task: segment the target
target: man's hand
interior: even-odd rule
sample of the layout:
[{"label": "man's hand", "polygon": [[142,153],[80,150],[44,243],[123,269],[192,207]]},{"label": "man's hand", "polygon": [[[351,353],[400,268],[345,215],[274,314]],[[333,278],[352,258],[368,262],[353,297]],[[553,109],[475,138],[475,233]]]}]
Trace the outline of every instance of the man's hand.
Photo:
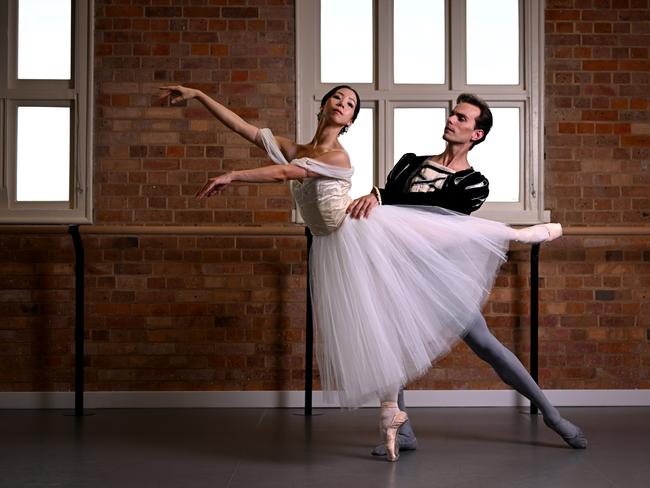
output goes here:
[{"label": "man's hand", "polygon": [[378,201],[376,197],[372,192],[370,194],[360,197],[354,200],[348,207],[346,211],[353,218],[358,219],[364,217],[368,217],[372,209],[378,206]]}]

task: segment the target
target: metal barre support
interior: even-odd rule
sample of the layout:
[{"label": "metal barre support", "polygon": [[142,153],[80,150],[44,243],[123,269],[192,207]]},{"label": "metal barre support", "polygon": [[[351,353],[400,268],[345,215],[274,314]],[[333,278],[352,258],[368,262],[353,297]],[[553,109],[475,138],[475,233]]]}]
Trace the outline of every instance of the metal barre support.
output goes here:
[{"label": "metal barre support", "polygon": [[[531,251],[530,274],[530,372],[534,381],[538,384],[538,327],[539,309],[538,305],[539,299],[539,259],[540,243],[532,244]],[[538,409],[531,401],[530,406],[530,415],[537,415]]]},{"label": "metal barre support", "polygon": [[307,264],[306,305],[306,324],[305,347],[305,391],[304,416],[312,416],[312,400],[313,378],[313,321],[310,282],[310,254],[313,237],[309,229],[305,226],[305,234],[307,238]]},{"label": "metal barre support", "polygon": [[75,252],[75,330],[74,337],[75,345],[74,384],[75,390],[75,401],[74,416],[78,417],[84,415],[84,312],[85,307],[84,286],[84,275],[85,265],[83,244],[79,230],[79,225],[70,225],[68,229],[73,241]]}]

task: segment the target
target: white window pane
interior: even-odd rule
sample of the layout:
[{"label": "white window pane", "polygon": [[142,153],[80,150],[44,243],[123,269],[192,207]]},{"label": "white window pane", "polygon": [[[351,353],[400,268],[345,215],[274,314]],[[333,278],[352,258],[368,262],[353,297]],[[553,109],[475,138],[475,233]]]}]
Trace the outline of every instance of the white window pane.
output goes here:
[{"label": "white window pane", "polygon": [[492,84],[515,85],[519,83],[519,0],[467,0],[467,84]]},{"label": "white window pane", "polygon": [[71,0],[19,0],[18,15],[18,79],[70,79],[71,75]]},{"label": "white window pane", "polygon": [[373,11],[372,0],[321,0],[321,82],[371,83],[373,79]]},{"label": "white window pane", "polygon": [[394,82],[398,84],[418,83],[423,84],[445,84],[445,0],[394,0]]},{"label": "white window pane", "polygon": [[354,198],[364,195],[370,192],[374,183],[374,110],[371,108],[361,108],[360,112],[356,120],[347,133],[340,138],[341,143],[349,154],[352,166],[354,167],[354,173],[352,179],[352,187],[350,194]]},{"label": "white window pane", "polygon": [[69,201],[70,163],[70,107],[40,107],[24,106],[18,107],[17,122],[17,201]]},{"label": "white window pane", "polygon": [[490,191],[488,201],[497,202],[517,202],[519,198],[520,160],[520,108],[490,108],[493,114],[494,124],[486,139],[471,150],[468,157],[473,167],[485,175],[489,179]]},{"label": "white window pane", "polygon": [[446,145],[442,137],[446,121],[446,110],[442,108],[395,108],[394,113],[394,164],[404,154],[410,152],[420,155],[432,155],[441,153]]}]

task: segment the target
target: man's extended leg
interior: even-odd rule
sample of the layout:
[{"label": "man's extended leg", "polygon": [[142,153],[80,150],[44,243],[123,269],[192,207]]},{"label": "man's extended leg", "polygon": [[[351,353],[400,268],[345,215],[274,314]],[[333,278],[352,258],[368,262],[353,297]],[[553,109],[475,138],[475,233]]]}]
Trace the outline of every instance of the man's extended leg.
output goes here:
[{"label": "man's extended leg", "polygon": [[[417,441],[411,425],[410,418],[406,423],[401,426],[399,431],[398,438],[399,448],[401,451],[414,450],[417,448]],[[386,447],[382,444],[375,447],[371,452],[372,455],[377,456],[386,456]],[[401,411],[407,411],[404,402],[404,393],[403,389],[400,389],[397,402],[398,406]]]},{"label": "man's extended leg", "polygon": [[542,413],[545,424],[556,432],[572,447],[578,449],[584,449],[587,445],[587,441],[581,430],[566,419],[562,418],[559,412],[550,402],[515,355],[504,346],[491,334],[483,317],[479,315],[475,320],[464,339],[470,348],[482,359],[490,364],[503,381],[530,400]]}]

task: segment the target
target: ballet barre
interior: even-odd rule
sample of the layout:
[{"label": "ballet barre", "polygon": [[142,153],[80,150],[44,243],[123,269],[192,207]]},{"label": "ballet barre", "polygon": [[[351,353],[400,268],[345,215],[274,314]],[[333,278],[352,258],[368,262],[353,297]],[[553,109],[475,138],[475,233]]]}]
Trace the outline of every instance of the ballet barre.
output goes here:
[{"label": "ballet barre", "polygon": [[[104,226],[72,224],[67,226],[55,225],[0,225],[0,233],[23,234],[69,234],[72,238],[75,255],[75,283],[74,380],[75,397],[74,416],[84,416],[84,370],[85,296],[84,292],[85,268],[85,256],[82,235],[247,235],[265,236],[306,235],[308,256],[307,263],[305,353],[305,386],[304,415],[312,416],[313,376],[313,338],[314,334],[312,312],[309,266],[309,254],[313,238],[308,228],[299,225],[283,226],[139,226],[127,225],[123,226],[109,225]],[[538,381],[539,277],[539,260],[540,244],[533,244],[531,248],[530,271],[530,373],[536,383]],[[650,236],[650,226],[602,226],[584,227],[564,227],[563,236],[595,236],[636,237]],[[537,409],[531,403],[530,414],[537,414]]]},{"label": "ballet barre", "polygon": [[[540,244],[532,244],[530,258],[530,375],[537,384],[539,377],[539,260]],[[310,296],[309,263],[310,248],[312,240],[311,232],[305,226],[305,235],[307,236],[308,258],[306,333],[305,386],[304,416],[312,416],[313,362],[313,321]],[[563,229],[563,236],[650,236],[650,226],[633,227],[629,226],[595,226],[591,227],[568,227]],[[531,415],[539,413],[537,407],[531,403],[529,409]]]},{"label": "ballet barre", "polygon": [[0,225],[0,233],[25,234],[69,234],[73,242],[75,257],[74,269],[75,275],[75,301],[74,360],[74,417],[80,417],[86,415],[84,408],[84,372],[85,318],[85,254],[81,234],[88,235],[227,235],[239,236],[244,235],[267,236],[303,235],[303,226],[167,226],[103,226],[71,224],[67,226],[55,225]]}]

